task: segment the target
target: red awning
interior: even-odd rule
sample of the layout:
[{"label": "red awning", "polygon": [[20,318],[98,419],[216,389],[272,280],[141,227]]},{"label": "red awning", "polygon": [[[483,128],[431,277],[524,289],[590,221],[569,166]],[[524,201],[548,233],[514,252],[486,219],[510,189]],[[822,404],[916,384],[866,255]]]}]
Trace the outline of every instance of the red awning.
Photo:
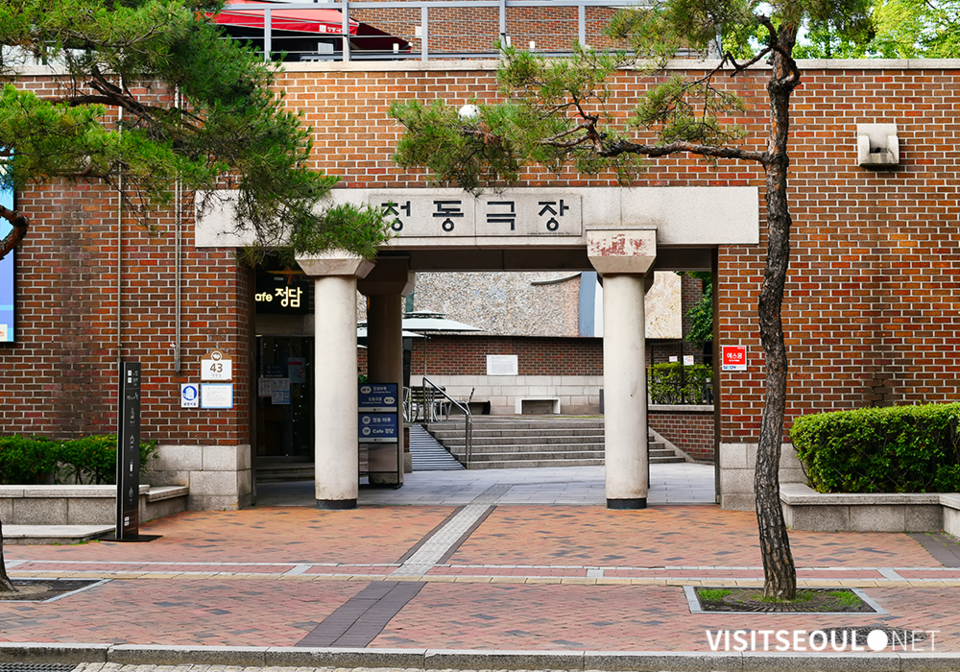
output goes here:
[{"label": "red awning", "polygon": [[[335,9],[320,9],[288,10],[276,8],[271,10],[271,29],[277,30],[318,34],[343,35],[343,17],[340,11]],[[211,17],[214,22],[221,25],[260,29],[264,30],[264,11],[256,9],[230,9],[234,5],[251,5],[278,6],[273,3],[256,0],[227,0],[224,10]],[[359,23],[351,20],[349,25],[350,35],[357,34]]]}]

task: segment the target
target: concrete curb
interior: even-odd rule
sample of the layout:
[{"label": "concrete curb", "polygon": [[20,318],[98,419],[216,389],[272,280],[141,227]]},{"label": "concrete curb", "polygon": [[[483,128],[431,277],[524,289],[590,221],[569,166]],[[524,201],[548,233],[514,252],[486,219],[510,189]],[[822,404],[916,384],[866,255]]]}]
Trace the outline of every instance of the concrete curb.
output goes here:
[{"label": "concrete curb", "polygon": [[164,665],[209,664],[249,667],[354,667],[483,670],[587,670],[605,672],[817,672],[957,672],[960,668],[960,653],[830,653],[646,652],[382,649],[357,649],[290,647],[242,647],[86,644],[0,643],[0,662],[79,664],[85,662],[106,662],[130,665]]}]

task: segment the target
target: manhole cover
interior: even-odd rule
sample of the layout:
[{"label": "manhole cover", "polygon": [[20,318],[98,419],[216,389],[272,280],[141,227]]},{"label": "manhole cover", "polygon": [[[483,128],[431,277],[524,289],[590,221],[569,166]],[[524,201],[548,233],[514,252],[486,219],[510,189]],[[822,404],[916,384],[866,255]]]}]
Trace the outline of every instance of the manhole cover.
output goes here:
[{"label": "manhole cover", "polygon": [[37,663],[23,663],[7,662],[5,663],[0,663],[0,672],[70,672],[78,666],[73,664]]},{"label": "manhole cover", "polygon": [[[11,580],[19,592],[13,593],[0,593],[0,602],[49,602],[108,582],[110,579],[34,579],[18,578]],[[0,668],[0,672],[6,672],[5,668]],[[67,666],[71,669],[76,666]]]}]

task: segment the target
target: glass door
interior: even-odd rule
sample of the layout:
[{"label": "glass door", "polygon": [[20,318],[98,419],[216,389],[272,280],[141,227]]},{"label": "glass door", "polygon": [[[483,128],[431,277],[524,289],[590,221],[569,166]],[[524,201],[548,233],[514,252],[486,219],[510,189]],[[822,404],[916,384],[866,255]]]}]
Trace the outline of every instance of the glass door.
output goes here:
[{"label": "glass door", "polygon": [[314,458],[313,356],[314,337],[292,336],[257,336],[257,404],[256,425],[258,458],[278,458],[293,461],[312,462]]}]

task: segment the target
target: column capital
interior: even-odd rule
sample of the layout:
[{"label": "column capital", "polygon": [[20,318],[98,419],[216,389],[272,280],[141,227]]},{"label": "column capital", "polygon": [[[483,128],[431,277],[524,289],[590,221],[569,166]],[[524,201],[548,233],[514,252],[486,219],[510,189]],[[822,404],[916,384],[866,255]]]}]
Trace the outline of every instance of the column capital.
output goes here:
[{"label": "column capital", "polygon": [[407,296],[413,291],[415,283],[415,274],[409,271],[409,257],[397,257],[384,256],[378,257],[375,268],[364,278],[358,282],[358,290],[366,296],[388,295]]},{"label": "column capital", "polygon": [[375,266],[374,262],[362,258],[345,250],[335,249],[312,255],[297,255],[296,260],[306,275],[310,277],[337,276],[353,276],[359,278],[365,278]]},{"label": "column capital", "polygon": [[600,227],[586,229],[588,260],[601,275],[625,273],[630,274],[644,274],[651,269],[656,258],[656,229],[648,227]]}]

